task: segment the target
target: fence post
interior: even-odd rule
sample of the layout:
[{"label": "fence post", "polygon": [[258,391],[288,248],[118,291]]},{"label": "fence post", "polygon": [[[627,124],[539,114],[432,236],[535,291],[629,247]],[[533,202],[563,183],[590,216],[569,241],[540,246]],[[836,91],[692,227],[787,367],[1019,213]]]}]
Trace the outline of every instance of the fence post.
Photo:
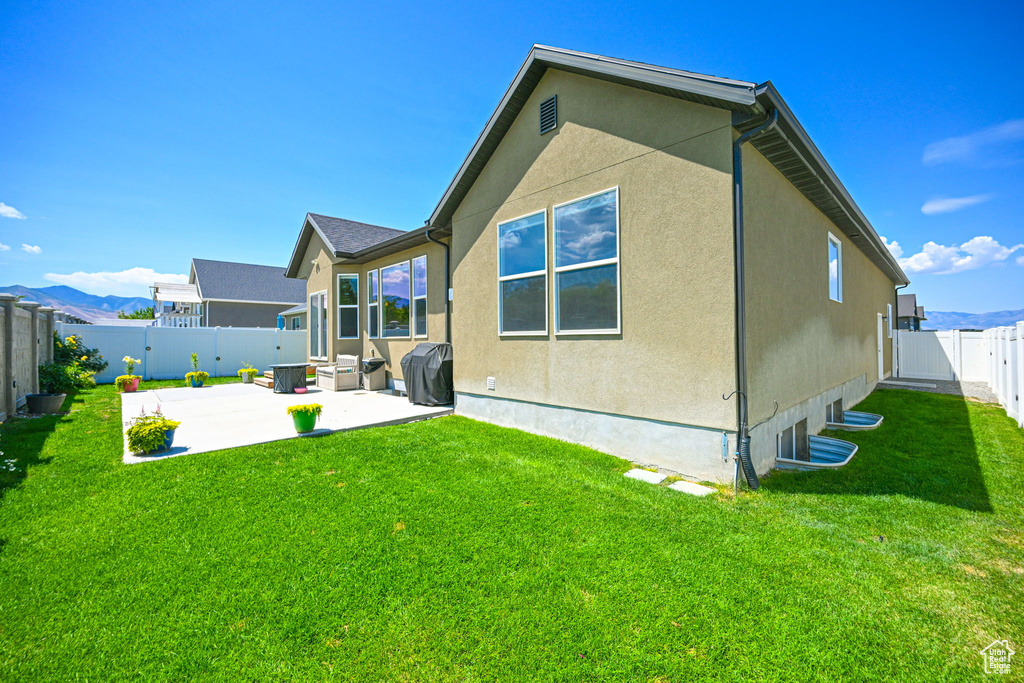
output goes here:
[{"label": "fence post", "polygon": [[1021,400],[1021,394],[1024,394],[1024,321],[1019,321],[1016,325],[1016,334],[1017,338],[1015,344],[1016,348],[1017,366],[1017,392],[1016,396],[1018,423],[1020,427],[1024,428],[1024,401]]},{"label": "fence post", "polygon": [[144,329],[143,345],[142,364],[141,373],[143,378],[147,380],[153,379],[148,368],[148,363],[151,346],[150,342],[151,326],[146,326]]},{"label": "fence post", "polygon": [[40,363],[39,344],[40,340],[39,337],[38,310],[42,304],[31,301],[20,301],[17,306],[27,311],[30,315],[29,330],[28,336],[30,343],[30,369],[29,376],[30,378],[26,393],[39,393],[39,386],[38,367]]},{"label": "fence post", "polygon": [[214,328],[213,346],[214,348],[214,370],[211,374],[212,377],[219,377],[219,347],[220,325]]},{"label": "fence post", "polygon": [[49,363],[53,362],[53,356],[54,310],[52,307],[42,306],[37,310],[42,316],[43,325],[40,332],[42,349],[41,364]]},{"label": "fence post", "polygon": [[275,327],[275,345],[274,360],[274,364],[280,363],[281,334],[281,330]]},{"label": "fence post", "polygon": [[0,392],[0,412],[4,413],[6,417],[12,417],[16,411],[16,398],[14,384],[14,376],[13,357],[15,304],[18,299],[15,295],[0,293],[0,305],[4,310],[4,323],[3,327],[4,345],[3,357],[1,370],[3,386]]},{"label": "fence post", "polygon": [[952,332],[953,367],[954,381],[962,381],[962,338],[960,329]]}]

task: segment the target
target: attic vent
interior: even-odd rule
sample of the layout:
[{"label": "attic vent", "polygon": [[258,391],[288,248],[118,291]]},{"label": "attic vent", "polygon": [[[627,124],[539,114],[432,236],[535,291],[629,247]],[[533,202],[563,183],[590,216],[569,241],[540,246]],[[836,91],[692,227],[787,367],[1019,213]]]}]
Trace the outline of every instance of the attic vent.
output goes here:
[{"label": "attic vent", "polygon": [[544,134],[557,128],[557,96],[554,95],[541,103],[540,108],[540,134]]}]

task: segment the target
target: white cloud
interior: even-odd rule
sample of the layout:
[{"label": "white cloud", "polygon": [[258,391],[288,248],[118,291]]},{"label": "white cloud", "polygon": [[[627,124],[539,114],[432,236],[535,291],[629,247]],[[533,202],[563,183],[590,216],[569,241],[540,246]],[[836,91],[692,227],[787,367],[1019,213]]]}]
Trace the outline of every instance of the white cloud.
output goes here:
[{"label": "white cloud", "polygon": [[1017,265],[1024,267],[1024,256],[1019,256],[1016,260]]},{"label": "white cloud", "polygon": [[986,202],[992,199],[995,196],[991,194],[981,194],[964,197],[953,198],[939,197],[927,200],[921,208],[921,212],[927,215],[932,215],[957,211],[968,207]]},{"label": "white cloud", "polygon": [[22,250],[28,253],[35,254],[40,254],[42,251],[42,247],[35,245],[29,245],[22,243]]},{"label": "white cloud", "polygon": [[125,296],[149,296],[149,287],[156,282],[186,284],[188,280],[188,275],[159,273],[150,268],[135,267],[124,271],[114,272],[78,272],[67,274],[46,273],[45,278],[50,281],[76,288],[91,294]]},{"label": "white cloud", "polygon": [[[902,257],[903,249],[897,242],[890,243],[883,237],[883,242],[907,274],[951,274],[979,268],[991,264],[1007,260],[1013,253],[1024,248],[1024,244],[1019,244],[1012,247],[1003,246],[990,236],[978,236],[958,246],[946,246],[930,241],[924,244],[921,251],[906,258]],[[1024,265],[1024,255],[1016,260],[1018,264]]]},{"label": "white cloud", "polygon": [[8,251],[12,248],[10,246],[2,243],[0,243],[0,251]]},{"label": "white cloud", "polygon": [[995,144],[1024,140],[1024,119],[1013,119],[963,136],[949,138],[927,145],[922,158],[923,164],[932,165],[953,161],[969,161],[975,159],[981,150]]},{"label": "white cloud", "polygon": [[0,201],[0,216],[15,219],[26,219],[27,217],[15,208],[7,205]]}]

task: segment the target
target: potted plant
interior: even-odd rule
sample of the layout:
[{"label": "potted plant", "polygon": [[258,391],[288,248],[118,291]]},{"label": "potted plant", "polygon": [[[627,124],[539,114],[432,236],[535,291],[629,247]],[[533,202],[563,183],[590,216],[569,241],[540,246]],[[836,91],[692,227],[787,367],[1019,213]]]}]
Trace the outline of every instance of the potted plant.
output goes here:
[{"label": "potted plant", "polygon": [[129,449],[132,453],[143,455],[149,455],[168,450],[172,446],[175,430],[181,422],[168,419],[162,414],[159,404],[154,414],[146,414],[144,407],[140,415],[126,423],[127,427],[126,433]]},{"label": "potted plant", "polygon": [[126,369],[126,375],[118,376],[115,380],[116,387],[119,392],[130,393],[137,391],[141,376],[137,376],[133,374],[134,368],[137,363],[141,363],[141,359],[136,359],[127,355],[121,360],[125,363]]},{"label": "potted plant", "polygon": [[202,387],[205,381],[209,378],[209,374],[203,371],[199,370],[199,366],[198,355],[195,353],[191,353],[191,363],[193,368],[192,372],[186,373],[185,379],[190,383],[193,388],[197,388]]},{"label": "potted plant", "polygon": [[27,408],[30,413],[38,414],[55,413],[60,412],[68,392],[75,388],[75,377],[71,367],[56,363],[47,363],[38,367],[38,376],[41,393],[26,395]]},{"label": "potted plant", "polygon": [[238,374],[243,383],[252,383],[254,376],[260,372],[247,362],[242,369],[238,370]]},{"label": "potted plant", "polygon": [[322,405],[314,403],[312,404],[288,406],[287,413],[292,416],[294,425],[297,432],[301,434],[313,431],[317,420],[320,416],[322,411]]}]

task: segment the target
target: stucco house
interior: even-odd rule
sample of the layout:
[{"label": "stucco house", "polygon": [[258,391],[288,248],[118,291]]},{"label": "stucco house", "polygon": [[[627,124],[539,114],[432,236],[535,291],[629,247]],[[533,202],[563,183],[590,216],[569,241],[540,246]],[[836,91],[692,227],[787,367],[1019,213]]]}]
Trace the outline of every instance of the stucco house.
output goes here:
[{"label": "stucco house", "polygon": [[[285,269],[273,266],[192,258],[188,284],[155,283],[151,288],[157,325],[179,327],[276,327],[278,315],[303,303],[305,296],[305,285],[285,277]],[[300,312],[292,314],[304,323],[304,315]]]},{"label": "stucco house", "polygon": [[790,442],[823,429],[829,404],[854,405],[891,371],[895,287],[909,281],[773,85],[720,78],[556,48],[534,46],[424,227],[406,232],[313,214],[307,214],[286,275],[305,279],[310,322],[310,358],[327,360],[337,353],[385,356],[391,381],[401,381],[400,357],[421,340],[452,340],[457,414],[584,444],[630,459],[706,480],[732,481],[738,443],[749,437],[749,469],[764,474]]}]

